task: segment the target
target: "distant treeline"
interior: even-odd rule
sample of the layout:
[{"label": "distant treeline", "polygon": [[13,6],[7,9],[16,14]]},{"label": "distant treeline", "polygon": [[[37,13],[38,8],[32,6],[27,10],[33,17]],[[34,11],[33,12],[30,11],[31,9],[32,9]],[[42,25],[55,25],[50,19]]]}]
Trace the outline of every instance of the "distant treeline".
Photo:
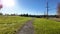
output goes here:
[{"label": "distant treeline", "polygon": [[[48,17],[51,18],[49,17],[54,18],[54,17],[58,18],[58,16],[56,15],[47,15],[49,16],[45,15],[35,15],[23,14],[18,15],[16,14],[6,14],[3,16],[18,16],[29,17],[33,17],[40,18],[44,18]],[[0,15],[3,15],[3,13],[0,13]]]},{"label": "distant treeline", "polygon": [[[22,14],[18,16],[20,16],[31,17],[42,18],[46,18],[47,16],[48,15],[45,15],[30,15],[26,14]],[[54,17],[58,18],[58,16],[56,15],[49,15],[48,16],[49,17],[55,18]]]}]

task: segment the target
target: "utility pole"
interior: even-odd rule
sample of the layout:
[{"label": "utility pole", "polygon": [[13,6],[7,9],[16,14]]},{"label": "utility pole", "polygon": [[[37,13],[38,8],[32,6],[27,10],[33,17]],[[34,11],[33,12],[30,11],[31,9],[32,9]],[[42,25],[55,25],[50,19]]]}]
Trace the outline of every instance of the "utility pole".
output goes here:
[{"label": "utility pole", "polygon": [[47,11],[47,15],[46,16],[48,20],[48,11],[49,11],[48,7],[49,9],[48,4],[48,0],[47,2],[47,8],[46,6]]}]

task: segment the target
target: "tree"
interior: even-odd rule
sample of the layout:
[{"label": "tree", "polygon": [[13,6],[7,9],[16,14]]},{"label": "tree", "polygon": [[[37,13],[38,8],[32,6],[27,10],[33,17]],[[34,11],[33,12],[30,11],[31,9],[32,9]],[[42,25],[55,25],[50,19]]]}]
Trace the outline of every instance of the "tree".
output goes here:
[{"label": "tree", "polygon": [[11,16],[16,16],[16,14],[11,14]]},{"label": "tree", "polygon": [[2,7],[3,9],[3,6],[1,2],[1,0],[0,1],[0,11]]},{"label": "tree", "polygon": [[0,15],[3,15],[3,13],[0,13]]}]

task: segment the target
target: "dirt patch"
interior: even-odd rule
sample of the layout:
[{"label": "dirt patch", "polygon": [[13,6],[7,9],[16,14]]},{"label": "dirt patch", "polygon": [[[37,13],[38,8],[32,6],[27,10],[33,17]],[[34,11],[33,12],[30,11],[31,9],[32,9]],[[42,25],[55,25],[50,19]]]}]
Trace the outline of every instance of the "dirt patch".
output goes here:
[{"label": "dirt patch", "polygon": [[34,34],[34,29],[32,24],[33,20],[31,20],[27,22],[17,34]]}]

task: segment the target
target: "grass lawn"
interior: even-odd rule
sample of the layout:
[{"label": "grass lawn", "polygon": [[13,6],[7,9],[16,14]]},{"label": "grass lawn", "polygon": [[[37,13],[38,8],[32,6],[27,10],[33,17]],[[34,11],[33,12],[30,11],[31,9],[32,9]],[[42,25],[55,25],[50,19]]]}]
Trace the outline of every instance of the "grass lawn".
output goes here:
[{"label": "grass lawn", "polygon": [[60,22],[53,21],[52,19],[48,19],[40,18],[36,18],[34,21],[33,25],[34,27],[34,32],[35,30],[34,34],[60,34]]},{"label": "grass lawn", "polygon": [[14,30],[15,31],[18,31],[18,28],[19,30],[21,26],[27,21],[31,19],[31,18],[26,17],[14,16],[0,16],[0,34],[15,34]]}]

